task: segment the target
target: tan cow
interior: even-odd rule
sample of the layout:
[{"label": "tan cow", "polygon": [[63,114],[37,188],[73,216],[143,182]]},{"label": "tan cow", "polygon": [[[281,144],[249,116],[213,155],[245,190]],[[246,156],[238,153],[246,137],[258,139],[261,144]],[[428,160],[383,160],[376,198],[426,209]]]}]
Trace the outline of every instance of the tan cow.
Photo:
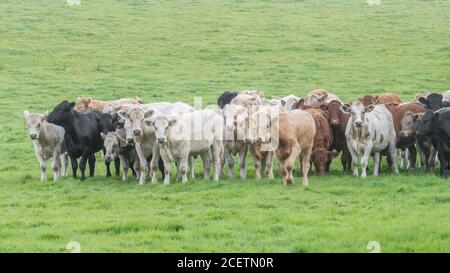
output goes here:
[{"label": "tan cow", "polygon": [[364,106],[368,106],[374,104],[386,104],[397,103],[401,103],[401,100],[399,96],[393,93],[385,93],[374,96],[368,95],[367,95],[358,99]]},{"label": "tan cow", "polygon": [[316,131],[315,123],[313,117],[305,111],[297,109],[279,115],[279,141],[278,146],[275,152],[275,155],[279,162],[281,171],[283,178],[284,185],[289,185],[293,183],[293,172],[295,160],[300,156],[302,164],[303,184],[304,186],[308,186],[308,172],[310,168],[310,160],[313,146],[313,142]]},{"label": "tan cow", "polygon": [[90,110],[96,110],[103,111],[103,109],[107,106],[114,108],[120,107],[121,105],[130,104],[142,104],[143,102],[139,97],[131,98],[127,98],[111,101],[105,101],[97,100],[87,97],[78,97],[76,101],[75,110],[79,112],[86,112]]},{"label": "tan cow", "polygon": [[304,104],[307,108],[318,108],[315,106],[322,104],[327,104],[333,100],[336,100],[341,101],[338,96],[323,89],[318,89],[314,90],[309,93],[308,94],[305,99]]}]

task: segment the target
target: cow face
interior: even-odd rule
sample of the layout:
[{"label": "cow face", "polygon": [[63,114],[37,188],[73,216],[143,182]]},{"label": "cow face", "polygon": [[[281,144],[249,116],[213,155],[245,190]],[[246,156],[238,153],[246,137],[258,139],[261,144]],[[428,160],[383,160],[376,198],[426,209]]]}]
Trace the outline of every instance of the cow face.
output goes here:
[{"label": "cow face", "polygon": [[335,151],[329,151],[326,149],[322,148],[318,148],[313,150],[311,158],[315,167],[318,176],[324,175],[328,168],[329,164],[331,164],[332,159],[339,155],[339,153]]},{"label": "cow face", "polygon": [[277,114],[272,112],[269,108],[269,111],[264,110],[253,113],[249,118],[248,123],[248,128],[246,136],[246,142],[253,143],[267,143],[271,141],[272,133],[272,127],[277,120]]},{"label": "cow face", "polygon": [[419,98],[419,101],[425,109],[431,110],[435,111],[441,108],[442,108],[442,102],[443,98],[441,94],[434,93],[430,93],[426,98],[423,97]]},{"label": "cow face", "polygon": [[107,134],[101,133],[101,136],[104,142],[104,156],[105,162],[110,162],[114,160],[119,156],[120,148],[121,146],[126,145],[125,140],[118,136],[116,133],[112,132],[108,132]]},{"label": "cow face", "polygon": [[434,122],[436,119],[436,115],[431,111],[427,111],[422,117],[419,121],[418,127],[417,128],[416,135],[421,136],[425,136],[430,135],[432,134],[434,130],[433,125],[434,127]]},{"label": "cow face", "polygon": [[146,121],[147,125],[149,125],[153,128],[155,132],[155,136],[158,143],[162,144],[166,142],[167,142],[168,132],[170,128],[171,127],[177,123],[177,119],[171,119],[167,117],[161,116],[160,116],[152,120],[147,119]]},{"label": "cow face", "polygon": [[365,107],[362,103],[358,101],[359,102],[353,102],[351,105],[345,104],[341,106],[341,110],[350,114],[351,115],[353,124],[351,125],[353,126],[357,129],[359,129],[363,127],[364,123],[364,115],[369,112],[373,110],[375,106],[374,105],[370,105]]},{"label": "cow face", "polygon": [[40,131],[42,122],[45,121],[46,115],[47,117],[47,111],[46,113],[42,115],[34,113],[30,113],[27,111],[24,112],[24,117],[26,124],[28,128],[29,138],[32,140],[38,140],[40,136]]},{"label": "cow face", "polygon": [[98,118],[97,119],[99,123],[100,131],[106,134],[109,132],[111,132],[115,131],[116,127],[115,128],[115,123],[120,119],[118,115],[116,114],[113,116],[109,114],[104,113]]},{"label": "cow face", "polygon": [[328,93],[324,93],[320,95],[316,94],[312,94],[308,97],[307,98],[304,104],[307,107],[316,107],[316,106],[326,102],[326,100],[328,97]]},{"label": "cow face", "polygon": [[340,108],[342,104],[338,101],[336,100],[332,100],[328,105],[328,114],[331,126],[337,126],[340,124],[339,115],[339,114],[341,110]]},{"label": "cow face", "polygon": [[76,101],[76,103],[74,109],[79,112],[86,112],[90,110],[90,108],[89,106],[91,102],[91,98],[83,97],[78,97]]},{"label": "cow face", "polygon": [[143,137],[143,131],[145,127],[144,119],[148,118],[152,116],[154,112],[153,110],[145,111],[138,108],[134,108],[129,112],[122,110],[118,111],[119,116],[123,121],[123,128],[126,134],[126,140],[128,144],[133,144],[136,137],[139,139]]},{"label": "cow face", "polygon": [[369,95],[367,95],[358,99],[364,106],[368,106],[374,104],[378,103],[377,102],[377,98],[373,96]]},{"label": "cow face", "polygon": [[74,108],[75,104],[74,102],[69,102],[66,100],[64,100],[56,106],[52,112],[47,116],[46,120],[51,123],[61,126],[70,118],[71,112]]},{"label": "cow face", "polygon": [[225,106],[223,113],[225,124],[226,140],[244,140],[245,136],[246,122],[248,114],[247,109],[239,105],[229,104]]},{"label": "cow face", "polygon": [[417,113],[417,114],[410,111],[407,111],[402,119],[401,124],[401,130],[399,134],[401,138],[409,138],[414,137],[418,127],[419,121],[422,115],[422,114]]}]

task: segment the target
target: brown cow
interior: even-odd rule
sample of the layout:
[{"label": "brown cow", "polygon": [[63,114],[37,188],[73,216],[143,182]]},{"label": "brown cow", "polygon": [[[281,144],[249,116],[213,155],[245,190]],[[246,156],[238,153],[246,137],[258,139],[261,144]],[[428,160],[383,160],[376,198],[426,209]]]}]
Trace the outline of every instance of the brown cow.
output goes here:
[{"label": "brown cow", "polygon": [[131,98],[126,98],[113,101],[107,101],[95,100],[91,98],[87,97],[78,97],[76,101],[75,110],[79,112],[86,112],[90,110],[96,110],[103,111],[104,107],[107,106],[118,107],[122,105],[129,104],[142,104],[143,102],[139,97]]},{"label": "brown cow", "polygon": [[304,110],[309,113],[313,116],[315,122],[316,128],[316,132],[313,143],[313,148],[311,160],[315,166],[316,172],[319,176],[323,175],[327,170],[328,172],[333,158],[337,156],[339,153],[335,151],[330,151],[333,141],[333,134],[332,129],[328,121],[327,115],[324,111],[317,109],[311,108],[311,109]]},{"label": "brown cow", "polygon": [[328,105],[328,115],[329,121],[333,131],[333,142],[330,148],[330,150],[342,151],[341,160],[344,172],[351,170],[352,159],[348,149],[346,137],[345,132],[350,116],[349,114],[341,110],[342,103],[336,100],[332,100]]},{"label": "brown cow", "polygon": [[401,103],[401,100],[399,96],[395,94],[391,93],[384,93],[375,96],[367,95],[361,98],[359,98],[359,101],[365,106],[367,106],[373,104],[382,104],[397,103]]},{"label": "brown cow", "polygon": [[[426,110],[421,106],[415,103],[404,103],[402,104],[387,104],[386,106],[391,113],[393,118],[394,126],[397,136],[397,148],[402,149],[402,157],[401,168],[415,169],[416,161],[417,151],[415,145],[415,138],[402,136],[400,133],[402,129],[402,120],[407,112],[418,113],[422,113]],[[406,157],[406,149],[409,153],[408,157]],[[405,161],[406,161],[408,166],[405,166]]]},{"label": "brown cow", "polygon": [[304,186],[308,186],[308,173],[310,166],[310,160],[313,146],[313,142],[316,131],[315,123],[313,117],[308,112],[301,110],[292,110],[292,111],[280,114],[279,117],[279,141],[278,146],[275,152],[275,155],[279,162],[281,171],[283,178],[284,185],[289,185],[293,183],[293,171],[295,160],[296,158],[301,157],[302,164],[303,184]]}]

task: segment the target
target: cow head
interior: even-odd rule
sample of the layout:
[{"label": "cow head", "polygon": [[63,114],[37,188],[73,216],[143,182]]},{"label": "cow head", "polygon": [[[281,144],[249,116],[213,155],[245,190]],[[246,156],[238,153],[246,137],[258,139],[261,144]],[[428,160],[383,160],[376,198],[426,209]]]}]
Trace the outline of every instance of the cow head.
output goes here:
[{"label": "cow head", "polygon": [[120,118],[118,115],[118,114],[111,115],[106,113],[102,113],[97,119],[99,126],[100,131],[106,134],[106,133],[115,131],[116,127],[116,122],[121,119]]},{"label": "cow head", "polygon": [[162,144],[167,142],[167,140],[169,129],[177,123],[176,119],[164,116],[159,116],[152,120],[150,119],[146,119],[146,125],[149,126],[153,127],[153,128],[155,132],[155,136],[158,143]]},{"label": "cow head", "polygon": [[229,104],[225,106],[225,107],[222,113],[224,117],[225,123],[226,140],[244,140],[245,138],[246,121],[248,120],[248,113],[247,108],[239,105]]},{"label": "cow head", "polygon": [[320,104],[325,103],[328,97],[328,93],[326,92],[322,94],[312,94],[309,96],[307,98],[304,104],[307,107],[315,107]]},{"label": "cow head", "polygon": [[90,105],[92,99],[88,97],[78,97],[76,101],[76,103],[74,109],[79,112],[86,112],[90,110],[89,104]]},{"label": "cow head", "polygon": [[364,115],[367,113],[372,112],[375,107],[374,105],[364,106],[361,102],[357,101],[359,102],[353,102],[351,105],[345,104],[341,106],[341,110],[351,115],[354,128],[359,129],[363,128],[364,122]]},{"label": "cow head", "polygon": [[64,100],[56,106],[52,112],[47,116],[46,120],[51,123],[61,126],[69,119],[71,115],[71,111],[74,109],[75,103],[73,102],[69,102],[66,100]]},{"label": "cow head", "polygon": [[419,123],[420,120],[423,115],[422,113],[414,113],[410,111],[407,111],[401,121],[401,130],[399,134],[400,137],[405,138],[409,138],[414,137],[418,127]]},{"label": "cow head", "polygon": [[339,154],[339,152],[333,151],[328,151],[327,149],[323,148],[317,148],[313,150],[311,160],[312,160],[315,167],[316,171],[319,176],[325,174],[326,171],[333,158],[337,157]]},{"label": "cow head", "polygon": [[305,101],[303,98],[299,100],[294,103],[293,103],[291,108],[292,110],[297,109],[305,110],[305,109],[310,107],[305,107]]},{"label": "cow head", "polygon": [[278,116],[281,111],[281,109],[275,106],[276,107],[261,107],[258,111],[254,112],[249,116],[248,121],[248,129],[246,135],[246,142],[251,143],[257,143],[259,144],[264,143],[268,143],[271,141],[273,133],[272,129],[277,128]]},{"label": "cow head", "polygon": [[126,140],[124,139],[114,132],[109,132],[106,134],[102,132],[101,136],[103,140],[104,152],[104,156],[105,162],[109,162],[113,161],[118,158],[120,151],[121,147],[126,146]]},{"label": "cow head", "polygon": [[42,122],[44,122],[46,117],[48,113],[47,112],[42,115],[41,114],[33,113],[29,113],[28,111],[24,111],[24,117],[26,124],[28,128],[29,138],[32,140],[38,140],[40,136],[40,131]]},{"label": "cow head", "polygon": [[133,144],[136,139],[141,139],[143,136],[143,131],[146,125],[145,126],[144,120],[151,117],[155,111],[151,110],[145,111],[139,108],[134,108],[128,112],[124,110],[120,110],[118,113],[121,120],[123,120],[123,128],[126,134],[126,140],[128,144]]},{"label": "cow head", "polygon": [[378,103],[377,102],[378,96],[375,97],[370,95],[366,95],[366,96],[359,98],[358,97],[358,101],[362,103],[364,106],[368,106],[374,104]]},{"label": "cow head", "polygon": [[337,126],[340,124],[339,115],[341,108],[342,103],[340,101],[336,100],[332,100],[328,105],[328,113],[330,124],[333,126]]},{"label": "cow head", "polygon": [[440,113],[439,112],[439,111],[434,112],[432,111],[428,111],[420,118],[416,133],[417,136],[426,136],[431,135],[434,131],[436,122],[439,118]]},{"label": "cow head", "polygon": [[420,96],[419,101],[425,109],[435,111],[441,108],[442,108],[442,104],[443,96],[440,94],[435,93],[431,93],[425,98],[426,97],[421,97]]}]

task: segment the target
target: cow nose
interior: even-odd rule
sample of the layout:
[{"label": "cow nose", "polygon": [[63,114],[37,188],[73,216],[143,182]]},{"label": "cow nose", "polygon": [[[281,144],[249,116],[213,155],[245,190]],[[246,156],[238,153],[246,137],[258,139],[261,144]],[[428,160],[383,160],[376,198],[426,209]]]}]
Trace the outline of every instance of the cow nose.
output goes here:
[{"label": "cow nose", "polygon": [[130,144],[134,144],[134,139],[132,138],[127,138],[127,143]]},{"label": "cow nose", "polygon": [[358,121],[356,123],[355,121],[355,125],[357,128],[361,128],[362,126],[362,122]]},{"label": "cow nose", "polygon": [[135,136],[139,136],[141,132],[139,129],[135,129],[134,131],[133,129],[133,133]]},{"label": "cow nose", "polygon": [[163,137],[158,137],[157,141],[159,142],[157,143],[164,143],[165,142],[165,138]]},{"label": "cow nose", "polygon": [[37,134],[30,134],[30,139],[34,140],[37,139]]},{"label": "cow nose", "polygon": [[260,137],[258,137],[257,140],[258,142],[262,142],[262,138]]},{"label": "cow nose", "polygon": [[332,126],[333,125],[339,125],[339,120],[333,119],[331,121]]}]

